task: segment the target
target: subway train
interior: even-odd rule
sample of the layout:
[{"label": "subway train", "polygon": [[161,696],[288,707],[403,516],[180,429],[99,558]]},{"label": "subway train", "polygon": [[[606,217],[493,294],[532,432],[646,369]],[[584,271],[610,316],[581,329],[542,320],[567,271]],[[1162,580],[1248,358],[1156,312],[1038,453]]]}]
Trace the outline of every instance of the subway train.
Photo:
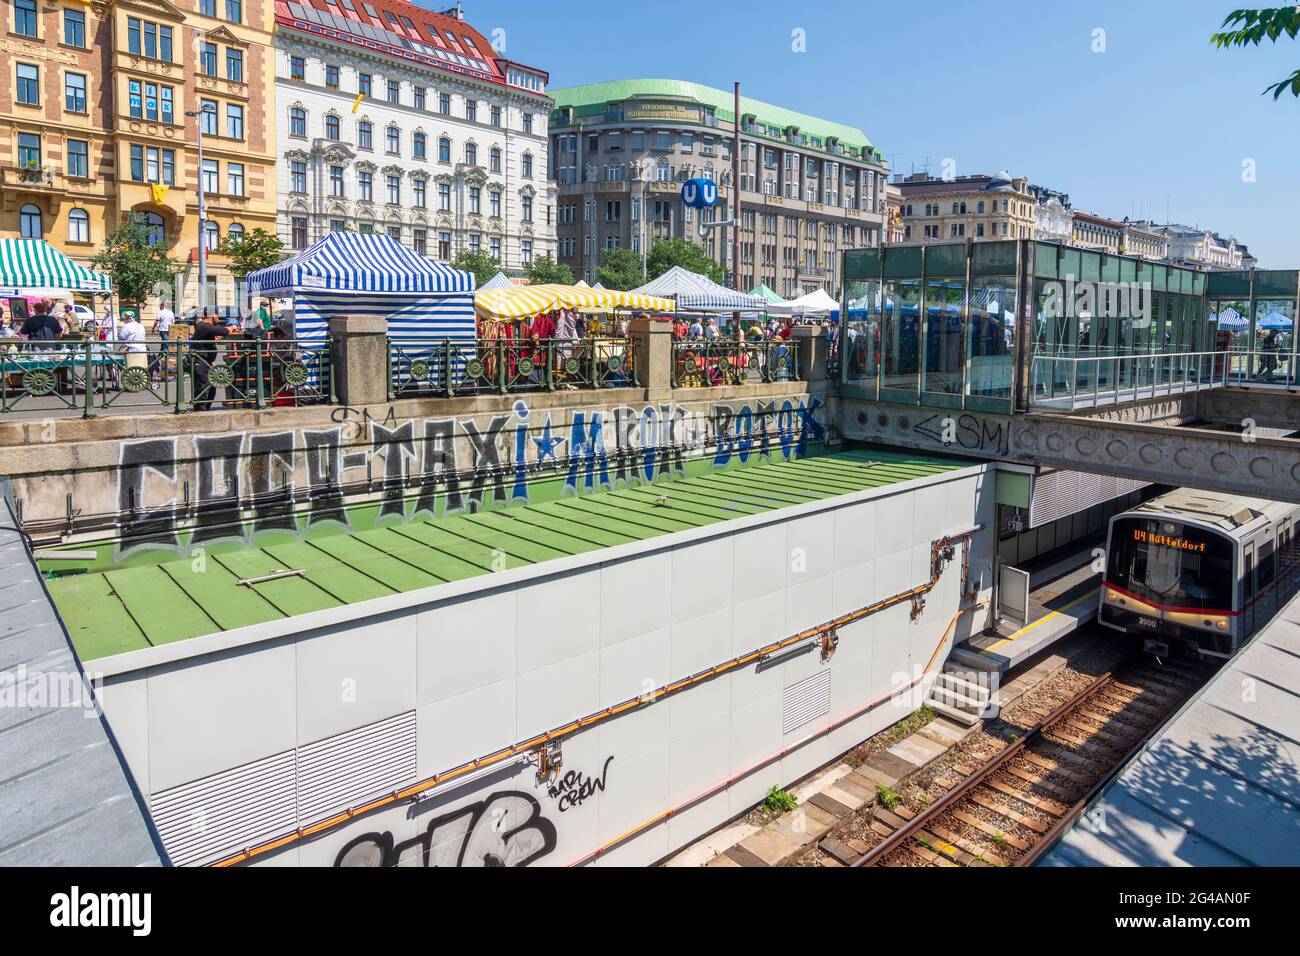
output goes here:
[{"label": "subway train", "polygon": [[1101,624],[1141,639],[1145,650],[1161,656],[1177,651],[1212,658],[1229,658],[1295,594],[1300,580],[1300,544],[1296,539],[1300,506],[1256,498],[1180,489],[1152,499],[1134,509],[1115,516],[1110,523],[1098,618]]}]

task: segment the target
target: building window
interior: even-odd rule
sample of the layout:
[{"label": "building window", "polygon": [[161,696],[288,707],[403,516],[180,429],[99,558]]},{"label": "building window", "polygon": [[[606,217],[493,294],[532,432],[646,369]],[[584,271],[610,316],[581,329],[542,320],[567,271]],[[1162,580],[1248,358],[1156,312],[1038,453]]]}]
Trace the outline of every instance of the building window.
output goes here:
[{"label": "building window", "polygon": [[391,225],[387,227],[387,234],[390,239],[400,243],[401,239],[401,229],[400,225]]},{"label": "building window", "polygon": [[500,106],[493,106],[491,109],[491,125],[495,127],[500,127],[501,125],[502,114]]},{"label": "building window", "polygon": [[338,198],[343,198],[345,194],[344,183],[344,167],[340,165],[330,165],[330,177],[331,195]]},{"label": "building window", "polygon": [[367,121],[362,121],[358,123],[358,140],[357,144],[359,149],[372,150],[372,124]]},{"label": "building window", "polygon": [[412,139],[413,157],[421,160],[426,159],[426,135],[421,132],[412,133]]},{"label": "building window", "polygon": [[32,64],[19,63],[16,68],[17,84],[17,103],[35,106],[40,106],[39,91],[39,71],[37,66]]},{"label": "building window", "polygon": [[413,249],[419,255],[423,256],[427,255],[427,230],[416,227],[413,231]]},{"label": "building window", "polygon": [[70,177],[81,178],[88,178],[88,141],[69,139],[67,143],[67,173]]},{"label": "building window", "polygon": [[292,248],[296,250],[304,250],[307,245],[307,217],[293,217],[291,220],[291,240]]},{"label": "building window", "polygon": [[443,211],[450,211],[451,207],[451,199],[450,184],[444,183],[438,184],[438,191],[439,203],[438,208]]},{"label": "building window", "polygon": [[501,214],[501,192],[497,190],[491,190],[489,194],[489,214],[493,217],[499,218]]},{"label": "building window", "polygon": [[522,220],[530,223],[533,219],[533,199],[529,196],[521,196]]},{"label": "building window", "polygon": [[226,20],[233,23],[242,23],[242,0],[226,0]]},{"label": "building window", "polygon": [[400,204],[401,199],[400,192],[400,176],[390,174],[386,176],[387,196],[387,201],[389,204],[396,205]]},{"label": "building window", "polygon": [[481,187],[470,187],[468,191],[469,203],[469,212],[476,215],[481,214]]},{"label": "building window", "polygon": [[16,0],[15,7],[15,32],[23,36],[38,37],[37,27],[38,23],[36,0]]},{"label": "building window", "polygon": [[465,163],[472,166],[477,165],[477,148],[475,144],[470,143],[465,146]]},{"label": "building window", "polygon": [[532,178],[533,174],[533,156],[529,153],[524,153],[522,160],[522,176],[525,178]]},{"label": "building window", "polygon": [[68,219],[68,242],[86,243],[90,242],[90,229],[89,214],[83,209],[75,208],[70,211]]},{"label": "building window", "polygon": [[145,240],[148,245],[153,246],[163,245],[166,240],[164,224],[161,215],[154,213],[138,213],[131,213],[130,219],[132,224],[142,227],[145,232]]},{"label": "building window", "polygon": [[[83,11],[64,9],[64,44],[80,48],[86,48],[85,35],[85,16]],[[35,9],[35,1],[31,0],[31,8]]]},{"label": "building window", "polygon": [[172,58],[172,28],[168,26],[161,26],[149,21],[144,21],[134,18],[127,18],[128,50],[131,54],[170,62]]},{"label": "building window", "polygon": [[76,73],[66,73],[65,78],[65,109],[69,112],[83,114],[87,112],[87,79],[85,75]]},{"label": "building window", "polygon": [[241,163],[234,163],[232,162],[227,164],[228,178],[228,194],[232,196],[244,196],[244,165]]},{"label": "building window", "polygon": [[525,239],[520,242],[521,248],[521,253],[522,263],[526,266],[532,264],[533,258],[533,241],[530,239]]},{"label": "building window", "polygon": [[306,162],[301,160],[294,160],[290,162],[290,191],[293,193],[305,193],[307,189]]},{"label": "building window", "polygon": [[501,241],[499,237],[492,237],[489,242],[489,249],[491,257],[500,263],[501,257]]},{"label": "building window", "polygon": [[219,165],[217,160],[204,159],[202,166],[200,181],[202,190],[206,193],[215,194],[219,191]]},{"label": "building window", "polygon": [[208,220],[203,224],[202,233],[204,246],[208,252],[216,252],[220,244],[220,230],[218,224],[212,220]]},{"label": "building window", "polygon": [[359,171],[358,178],[359,200],[369,202],[373,200],[373,174],[369,171]]},{"label": "building window", "polygon": [[290,135],[294,137],[306,137],[306,112],[304,108],[298,107],[294,107],[289,110],[290,128]]},{"label": "building window", "polygon": [[386,128],[386,149],[389,154],[398,154],[400,151],[400,130],[395,126],[390,126]]},{"label": "building window", "polygon": [[216,17],[216,0],[200,0],[200,11],[203,16]]},{"label": "building window", "polygon": [[450,259],[451,255],[451,236],[450,232],[439,232],[438,245],[438,258],[445,261]]},{"label": "building window", "polygon": [[372,87],[372,78],[371,74],[363,73],[358,73],[358,93],[365,96],[370,96]]},{"label": "building window", "polygon": [[291,56],[291,79],[298,81],[305,81],[305,60],[303,56]]},{"label": "building window", "polygon": [[337,141],[340,137],[340,123],[338,115],[327,115],[325,119],[325,128],[326,138],[333,141]]},{"label": "building window", "polygon": [[465,119],[472,121],[477,121],[477,101],[472,99],[466,99],[465,104]]},{"label": "building window", "polygon": [[228,242],[235,243],[241,242],[244,237],[245,229],[240,223],[233,223],[228,227],[227,234]]},{"label": "building window", "polygon": [[477,253],[481,251],[481,235],[477,233],[471,233],[468,238],[469,250],[474,253]]},{"label": "building window", "polygon": [[226,51],[226,71],[228,80],[238,82],[243,82],[243,54],[241,50],[228,47]]},{"label": "building window", "polygon": [[397,105],[400,101],[400,82],[396,80],[388,80],[386,85],[387,101]]},{"label": "building window", "polygon": [[244,139],[244,110],[243,106],[234,104],[227,104],[227,136],[234,139]]},{"label": "building window", "polygon": [[492,147],[490,151],[490,170],[497,173],[501,173],[501,166],[502,154],[500,148],[496,147]]},{"label": "building window", "polygon": [[426,107],[426,87],[416,86],[413,89],[413,104],[415,109],[423,111]]},{"label": "building window", "polygon": [[20,234],[22,238],[41,239],[43,231],[41,211],[37,206],[29,204],[21,207],[20,214]]},{"label": "building window", "polygon": [[413,180],[413,200],[415,208],[427,208],[427,182],[423,179],[418,178]]},{"label": "building window", "polygon": [[200,46],[200,71],[206,75],[215,77],[217,74],[217,48],[214,43],[204,42]]},{"label": "building window", "polygon": [[338,89],[340,85],[340,69],[338,65],[332,64],[327,64],[325,68],[325,85],[329,88]]},{"label": "building window", "polygon": [[[206,135],[214,135],[218,134],[217,123],[217,102],[212,100],[200,100],[199,123],[201,131]],[[149,94],[152,84],[146,84],[146,117],[152,119],[151,111],[149,107]]]},{"label": "building window", "polygon": [[451,109],[451,101],[450,94],[446,93],[439,93],[439,113],[446,115],[450,115]]},{"label": "building window", "polygon": [[440,162],[449,163],[451,159],[451,142],[449,138],[445,137],[440,137],[438,143],[438,159]]},{"label": "building window", "polygon": [[533,133],[534,115],[526,112],[523,115],[523,131],[528,134]]},{"label": "building window", "polygon": [[161,183],[169,186],[174,185],[175,154],[173,150],[133,145],[130,148],[130,168],[132,181],[140,182]]},{"label": "building window", "polygon": [[340,219],[331,219],[329,222],[329,231],[333,233],[340,233],[346,231],[346,224],[344,220]]}]

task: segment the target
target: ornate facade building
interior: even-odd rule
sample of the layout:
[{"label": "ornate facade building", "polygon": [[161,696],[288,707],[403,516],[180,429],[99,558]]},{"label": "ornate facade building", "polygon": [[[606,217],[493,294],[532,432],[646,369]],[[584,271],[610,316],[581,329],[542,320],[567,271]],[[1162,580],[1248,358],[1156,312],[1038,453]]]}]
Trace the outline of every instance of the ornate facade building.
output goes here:
[{"label": "ornate facade building", "polygon": [[548,74],[498,57],[487,39],[463,20],[458,7],[440,15],[398,0],[276,0],[276,107],[278,122],[280,236],[289,249],[303,249],[330,231],[384,232],[423,255],[448,262],[464,251],[480,251],[495,257],[509,272],[522,273],[536,256],[555,253],[554,196],[548,178],[547,125],[551,102],[544,91]]},{"label": "ornate facade building", "polygon": [[[209,248],[209,284],[220,289],[229,273],[227,260],[215,252],[222,236],[275,226],[274,115],[270,100],[273,76],[271,0],[65,0],[6,0],[7,36],[0,44],[6,82],[0,85],[0,109],[9,131],[0,141],[0,235],[42,238],[80,262],[87,264],[109,233],[126,220],[136,219],[184,265],[183,306],[198,303],[197,252],[201,236]],[[206,198],[207,222],[199,222],[199,185]],[[200,167],[198,144],[200,122],[204,132],[204,159]]]},{"label": "ornate facade building", "polygon": [[936,242],[968,238],[979,240],[1033,238],[1035,229],[1036,189],[1023,177],[1013,178],[1003,170],[994,175],[976,175],[945,178],[934,177],[922,171],[894,180],[901,193],[901,217],[904,242]]}]

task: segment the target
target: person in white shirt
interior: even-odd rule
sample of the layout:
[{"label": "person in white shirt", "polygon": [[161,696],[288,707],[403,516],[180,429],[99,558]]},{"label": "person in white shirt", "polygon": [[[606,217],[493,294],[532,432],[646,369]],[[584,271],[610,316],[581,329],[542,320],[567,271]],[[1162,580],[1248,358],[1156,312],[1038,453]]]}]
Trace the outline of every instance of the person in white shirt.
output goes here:
[{"label": "person in white shirt", "polygon": [[126,353],[126,367],[131,368],[135,367],[146,368],[148,364],[147,357],[146,334],[143,326],[134,312],[128,312],[117,328],[117,340],[120,350]]},{"label": "person in white shirt", "polygon": [[175,316],[164,300],[160,300],[158,312],[154,321],[152,331],[159,335],[161,341],[165,346],[169,341],[170,329],[175,320]]}]

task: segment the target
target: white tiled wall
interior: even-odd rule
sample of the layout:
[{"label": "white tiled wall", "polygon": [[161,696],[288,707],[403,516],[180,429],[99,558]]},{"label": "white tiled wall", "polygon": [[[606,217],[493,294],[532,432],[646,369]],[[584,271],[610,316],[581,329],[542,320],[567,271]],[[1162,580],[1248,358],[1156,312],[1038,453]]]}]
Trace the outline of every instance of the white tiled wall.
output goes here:
[{"label": "white tiled wall", "polygon": [[[430,776],[927,581],[931,538],[991,521],[993,503],[975,500],[993,484],[969,473],[933,485],[804,515],[774,512],[766,524],[668,548],[651,540],[644,555],[552,573],[511,586],[487,586],[463,597],[113,679],[105,691],[109,716],[141,785],[152,793],[413,708],[416,713],[418,774]],[[368,832],[390,832],[397,843],[421,837],[435,821],[435,860],[455,859],[462,847],[480,855],[502,852],[509,840],[555,838],[538,864],[572,863],[645,822],[734,778],[729,788],[680,810],[594,862],[649,863],[749,807],[773,784],[787,784],[910,712],[915,701],[882,704],[830,733],[819,732],[889,693],[924,667],[959,606],[959,563],[951,564],[916,622],[905,603],[840,629],[838,653],[826,664],[815,649],[759,670],[751,664],[564,740],[561,772],[596,778],[611,756],[604,785],[564,810],[528,764],[516,764],[412,806],[396,807],[291,850],[271,862],[330,865],[348,842]],[[830,712],[782,735],[782,690],[828,667],[831,671]],[[972,557],[972,575],[990,581],[991,551],[982,543]],[[511,825],[474,816],[506,812]],[[534,811],[546,818],[531,830],[525,825]],[[423,862],[422,846],[401,862]]]}]

